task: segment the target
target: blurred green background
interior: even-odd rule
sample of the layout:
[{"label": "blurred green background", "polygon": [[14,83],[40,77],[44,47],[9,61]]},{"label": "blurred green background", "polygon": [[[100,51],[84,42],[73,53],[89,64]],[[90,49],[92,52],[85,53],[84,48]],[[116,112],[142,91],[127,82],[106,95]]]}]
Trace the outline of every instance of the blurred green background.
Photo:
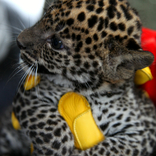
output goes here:
[{"label": "blurred green background", "polygon": [[132,7],[136,9],[138,11],[142,21],[144,27],[150,28],[156,30],[156,0],[128,0]]}]

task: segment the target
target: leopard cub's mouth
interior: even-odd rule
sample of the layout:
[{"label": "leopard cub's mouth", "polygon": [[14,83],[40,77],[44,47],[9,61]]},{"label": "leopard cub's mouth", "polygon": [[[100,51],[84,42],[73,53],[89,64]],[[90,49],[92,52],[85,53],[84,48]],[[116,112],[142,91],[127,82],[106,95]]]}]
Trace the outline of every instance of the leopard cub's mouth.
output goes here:
[{"label": "leopard cub's mouth", "polygon": [[55,73],[49,72],[43,65],[39,65],[38,63],[38,68],[37,73],[42,74],[49,74],[53,75]]},{"label": "leopard cub's mouth", "polygon": [[44,66],[39,64],[38,62],[37,64],[37,60],[35,64],[33,61],[32,62],[30,58],[28,58],[28,56],[24,54],[21,54],[20,59],[21,64],[23,62],[30,68],[32,68],[33,65],[35,73],[37,71],[38,74],[49,74],[53,75],[54,73],[48,71]]}]

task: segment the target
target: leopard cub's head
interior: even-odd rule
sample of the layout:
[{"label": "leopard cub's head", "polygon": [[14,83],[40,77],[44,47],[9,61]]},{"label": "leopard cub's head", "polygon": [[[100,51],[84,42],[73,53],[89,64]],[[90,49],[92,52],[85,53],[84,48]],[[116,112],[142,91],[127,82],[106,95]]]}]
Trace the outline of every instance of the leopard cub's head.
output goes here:
[{"label": "leopard cub's head", "polygon": [[141,27],[141,23],[136,11],[130,7],[128,2],[125,0],[58,0],[53,2],[40,21],[30,28],[23,31],[17,38],[17,43],[21,51],[21,57],[29,66],[36,65],[44,67],[49,73],[60,75],[64,77],[74,84],[78,84],[82,88],[87,88],[88,86],[93,90],[98,88],[107,83],[115,84],[129,79],[133,77],[135,71],[150,65],[153,60],[153,56],[151,53],[142,51],[140,45]]}]

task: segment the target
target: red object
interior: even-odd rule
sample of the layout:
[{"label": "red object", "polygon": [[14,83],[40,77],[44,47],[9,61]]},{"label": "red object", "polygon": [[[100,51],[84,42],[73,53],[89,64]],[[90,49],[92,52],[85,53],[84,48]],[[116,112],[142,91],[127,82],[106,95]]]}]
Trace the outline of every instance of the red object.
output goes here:
[{"label": "red object", "polygon": [[148,93],[150,97],[156,106],[156,31],[145,28],[143,28],[142,31],[141,44],[143,50],[152,52],[153,53],[155,57],[154,61],[150,67],[153,77],[153,80],[149,81],[145,84],[144,83],[143,87]]}]

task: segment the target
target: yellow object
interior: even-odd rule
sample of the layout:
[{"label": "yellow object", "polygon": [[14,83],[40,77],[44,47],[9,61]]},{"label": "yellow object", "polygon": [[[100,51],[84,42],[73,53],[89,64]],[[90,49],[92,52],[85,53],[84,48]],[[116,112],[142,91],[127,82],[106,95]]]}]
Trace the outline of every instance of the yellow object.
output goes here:
[{"label": "yellow object", "polygon": [[31,142],[30,149],[31,155],[33,153],[34,149],[33,144]]},{"label": "yellow object", "polygon": [[153,78],[149,67],[145,67],[147,68],[144,68],[140,70],[136,71],[136,72],[135,76],[134,81],[136,85],[141,85],[145,83],[150,80],[152,80],[152,78]]},{"label": "yellow object", "polygon": [[14,113],[13,111],[12,113],[12,117],[11,115],[12,122],[12,126],[13,124],[14,129],[18,130],[21,129],[19,122]]},{"label": "yellow object", "polygon": [[70,93],[67,93],[61,98],[59,102],[58,109],[61,115],[63,116],[67,123],[69,127],[75,138],[75,147],[77,147],[79,149],[84,150],[92,147],[100,142],[104,140],[104,136],[100,130],[97,126],[92,115],[91,109],[87,100],[82,95],[72,92],[68,92]]},{"label": "yellow object", "polygon": [[36,76],[30,75],[28,76],[27,76],[24,86],[25,90],[29,90],[33,88],[34,87],[39,84],[40,80],[40,76]]},{"label": "yellow object", "polygon": [[[21,127],[18,120],[15,115],[13,111],[11,116],[12,122],[12,124],[15,130],[17,130],[21,129]],[[31,154],[32,154],[34,150],[33,145],[31,142],[30,149]]]}]

